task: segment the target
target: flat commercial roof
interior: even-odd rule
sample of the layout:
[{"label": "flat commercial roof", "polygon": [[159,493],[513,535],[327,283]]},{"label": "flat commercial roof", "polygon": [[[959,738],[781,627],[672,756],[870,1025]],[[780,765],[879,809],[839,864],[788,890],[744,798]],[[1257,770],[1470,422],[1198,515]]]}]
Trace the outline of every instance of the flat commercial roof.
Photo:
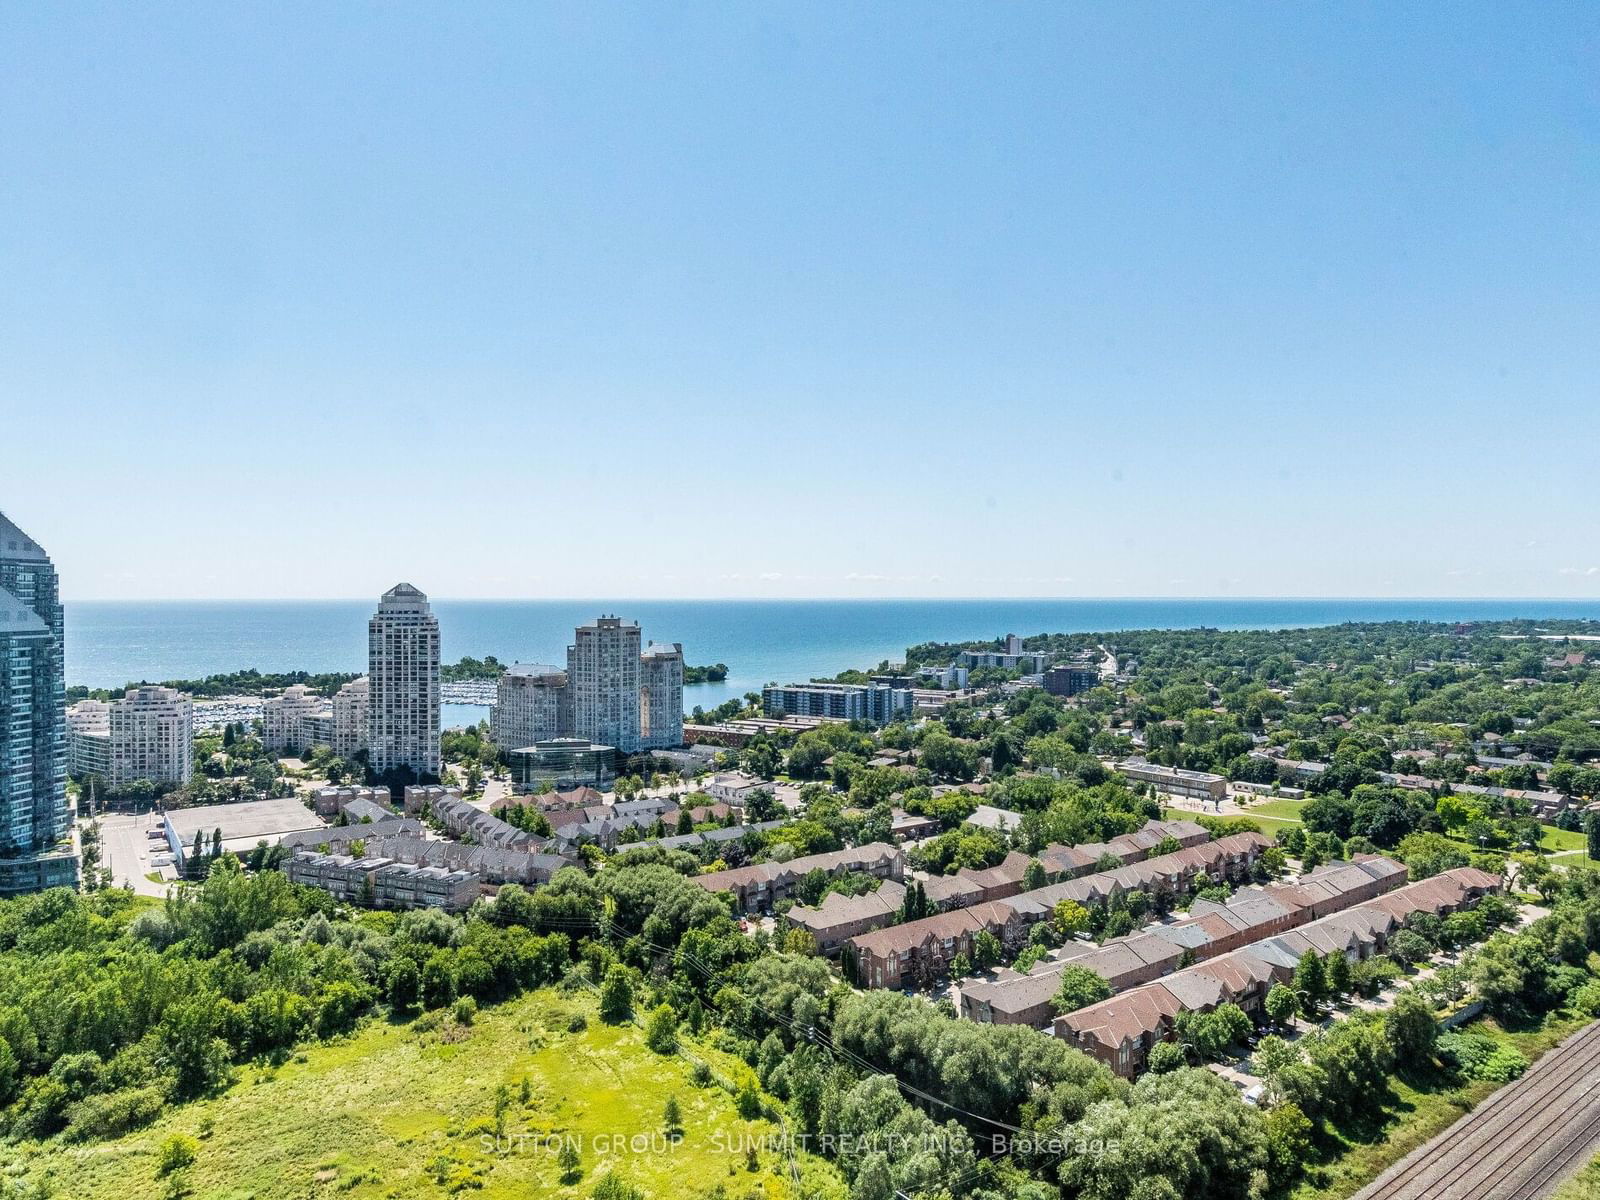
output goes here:
[{"label": "flat commercial roof", "polygon": [[242,843],[248,849],[263,839],[273,844],[289,833],[323,828],[327,825],[297,798],[285,797],[249,802],[167,810],[164,817],[180,844],[186,848],[192,845],[196,834],[203,833],[208,847],[214,830],[221,828],[226,849],[236,849],[231,843]]}]

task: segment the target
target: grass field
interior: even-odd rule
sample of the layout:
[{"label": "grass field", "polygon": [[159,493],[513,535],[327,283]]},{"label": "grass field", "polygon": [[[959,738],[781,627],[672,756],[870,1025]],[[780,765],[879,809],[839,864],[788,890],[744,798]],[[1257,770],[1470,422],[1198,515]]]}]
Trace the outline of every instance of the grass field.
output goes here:
[{"label": "grass field", "polygon": [[[1333,1142],[1321,1147],[1323,1158],[1293,1194],[1294,1200],[1345,1200],[1415,1148],[1425,1144],[1497,1090],[1497,1084],[1474,1081],[1458,1087],[1433,1069],[1393,1079],[1391,1093],[1382,1121],[1367,1128],[1334,1130]],[[1489,1019],[1473,1022],[1470,1028],[1516,1047],[1532,1062],[1558,1042],[1589,1023],[1587,1019],[1553,1018],[1547,1024],[1524,1030],[1509,1030]]]},{"label": "grass field", "polygon": [[[639,1029],[599,1024],[590,994],[571,996],[548,990],[482,1012],[470,1028],[447,1023],[437,1031],[373,1021],[344,1042],[314,1046],[279,1068],[245,1066],[236,1085],[220,1096],[171,1109],[157,1124],[121,1138],[87,1145],[44,1144],[0,1148],[0,1173],[21,1166],[71,1200],[171,1200],[177,1194],[208,1200],[334,1197],[393,1200],[461,1193],[485,1198],[587,1197],[608,1169],[655,1198],[724,1195],[730,1200],[844,1196],[845,1188],[831,1165],[800,1154],[801,1187],[791,1184],[789,1158],[777,1145],[778,1125],[739,1119],[727,1090],[693,1085],[685,1057],[657,1055],[645,1047]],[[159,1178],[155,1158],[164,1140],[178,1131],[199,1139],[197,1161],[175,1177]],[[696,1046],[692,1051],[724,1078],[742,1078],[749,1069],[732,1057]],[[580,1146],[582,1177],[564,1184],[556,1158],[562,1138]],[[679,1100],[683,1137],[673,1144],[663,1134],[663,1110],[669,1094]],[[496,1136],[495,1107],[499,1085],[510,1088],[502,1136]],[[577,1014],[588,1020],[586,1029],[567,1032]],[[746,1148],[758,1144],[753,1171]],[[524,1079],[531,1090],[526,1105],[520,1098]]]}]

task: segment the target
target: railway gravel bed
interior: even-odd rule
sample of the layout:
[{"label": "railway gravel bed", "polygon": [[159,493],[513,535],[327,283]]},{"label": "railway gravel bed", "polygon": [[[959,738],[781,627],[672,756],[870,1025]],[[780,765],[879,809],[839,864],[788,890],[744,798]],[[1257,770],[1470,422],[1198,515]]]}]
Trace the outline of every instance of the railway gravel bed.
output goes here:
[{"label": "railway gravel bed", "polygon": [[1352,1200],[1543,1200],[1570,1172],[1580,1167],[1600,1144],[1600,1025],[1597,1021],[1550,1049],[1521,1079],[1499,1090],[1472,1112],[1394,1165]]}]

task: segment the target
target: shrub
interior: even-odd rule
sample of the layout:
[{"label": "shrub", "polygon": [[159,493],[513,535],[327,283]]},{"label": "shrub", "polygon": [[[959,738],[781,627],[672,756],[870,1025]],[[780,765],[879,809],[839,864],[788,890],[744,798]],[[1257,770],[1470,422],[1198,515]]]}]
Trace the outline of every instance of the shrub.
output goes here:
[{"label": "shrub", "polygon": [[200,1146],[196,1139],[184,1133],[175,1133],[167,1138],[161,1145],[157,1158],[157,1173],[162,1177],[195,1163]]},{"label": "shrub", "polygon": [[1471,1032],[1447,1032],[1439,1035],[1435,1046],[1440,1058],[1463,1078],[1499,1083],[1507,1082],[1518,1077],[1527,1069],[1528,1061],[1520,1052],[1485,1035]]},{"label": "shrub", "polygon": [[453,1009],[453,1016],[458,1023],[464,1025],[471,1025],[477,1015],[478,1007],[476,1000],[470,996],[462,996],[455,1001]]}]

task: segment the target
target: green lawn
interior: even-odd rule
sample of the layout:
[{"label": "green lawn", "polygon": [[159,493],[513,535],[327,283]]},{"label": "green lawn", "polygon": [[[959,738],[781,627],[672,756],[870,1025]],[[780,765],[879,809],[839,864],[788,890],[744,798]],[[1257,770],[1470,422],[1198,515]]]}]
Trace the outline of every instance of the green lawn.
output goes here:
[{"label": "green lawn", "polygon": [[[1265,834],[1276,835],[1300,823],[1298,819],[1266,815],[1253,808],[1240,814],[1223,814],[1221,819],[1230,819],[1235,816],[1242,816],[1257,822]],[[1184,819],[1193,821],[1197,815],[1212,816],[1219,815],[1214,813],[1204,813],[1198,814],[1193,810],[1170,808],[1162,808],[1163,819],[1170,820]]]},{"label": "green lawn", "polygon": [[[199,1156],[182,1181],[196,1200],[263,1200],[347,1195],[357,1200],[406,1200],[456,1192],[485,1198],[587,1197],[608,1168],[654,1197],[709,1195],[721,1184],[729,1200],[791,1200],[796,1194],[773,1122],[740,1120],[727,1090],[692,1085],[688,1060],[649,1052],[638,1029],[599,1024],[591,994],[568,996],[548,989],[481,1013],[470,1029],[448,1024],[434,1033],[375,1020],[341,1043],[313,1046],[280,1068],[245,1066],[236,1085],[218,1097],[174,1108],[147,1130],[97,1144],[0,1147],[0,1174],[22,1165],[71,1200],[160,1200],[172,1193],[156,1172],[155,1151],[175,1131],[200,1138]],[[843,1196],[845,1188],[831,1165],[801,1154],[803,1196]],[[563,1137],[580,1145],[582,1178],[563,1185],[555,1155]],[[678,1097],[684,1135],[675,1145],[662,1136],[662,1113],[668,1095]],[[727,1079],[749,1072],[736,1058],[696,1046],[693,1051]],[[495,1140],[495,1096],[501,1083],[511,1088],[503,1139]],[[752,1172],[744,1149],[754,1142],[775,1147],[760,1149]],[[567,1032],[575,1013],[588,1018],[586,1030]],[[525,1078],[532,1092],[525,1106],[518,1093]]]},{"label": "green lawn", "polygon": [[1264,817],[1290,823],[1299,823],[1301,819],[1301,812],[1307,802],[1278,798],[1249,803],[1244,809],[1245,814],[1254,817]]}]

